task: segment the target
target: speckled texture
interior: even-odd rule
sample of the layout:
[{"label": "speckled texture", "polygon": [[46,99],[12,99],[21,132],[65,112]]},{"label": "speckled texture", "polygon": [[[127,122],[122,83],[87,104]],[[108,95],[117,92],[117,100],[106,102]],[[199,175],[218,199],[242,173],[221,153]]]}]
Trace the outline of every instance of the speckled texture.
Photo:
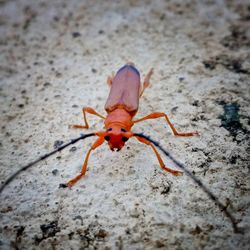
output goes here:
[{"label": "speckled texture", "polygon": [[[87,139],[39,164],[21,175],[7,187],[1,195],[0,219],[1,249],[226,249],[249,249],[250,229],[250,201],[249,154],[249,123],[250,105],[249,76],[250,72],[249,35],[249,6],[246,1],[147,1],[48,1],[19,0],[15,1],[1,1],[0,29],[1,45],[0,63],[1,79],[0,87],[1,133],[1,182],[28,162],[53,149],[56,140],[66,142],[78,136],[80,131],[67,129],[69,124],[82,122],[82,106],[90,106],[104,114],[104,106],[109,90],[105,80],[107,76],[128,61],[134,62],[143,76],[151,67],[155,68],[151,87],[147,89],[140,103],[139,117],[154,111],[167,112],[179,131],[199,131],[202,136],[190,138],[175,138],[163,119],[144,122],[135,126],[134,131],[147,133],[159,141],[216,193],[238,220],[245,234],[235,234],[228,219],[187,176],[174,177],[162,171],[150,149],[134,140],[130,140],[125,148],[118,153],[109,151],[108,147],[102,146],[91,156],[86,176],[71,189],[58,189],[59,184],[68,180],[78,173],[92,139]],[[90,116],[91,131],[100,130],[103,126],[101,120]],[[174,167],[170,160],[164,159],[168,166]]]}]

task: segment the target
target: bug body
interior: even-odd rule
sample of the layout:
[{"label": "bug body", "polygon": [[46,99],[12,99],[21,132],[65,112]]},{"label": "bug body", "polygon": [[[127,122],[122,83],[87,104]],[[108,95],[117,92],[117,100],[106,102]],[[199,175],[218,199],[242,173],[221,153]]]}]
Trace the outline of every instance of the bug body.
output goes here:
[{"label": "bug body", "polygon": [[111,85],[111,89],[106,103],[105,108],[108,114],[105,120],[105,127],[109,134],[106,138],[108,138],[110,149],[112,150],[116,149],[119,150],[123,147],[128,137],[122,136],[121,132],[130,131],[133,124],[132,118],[136,113],[138,109],[139,105],[140,79],[140,75],[136,68],[132,65],[126,65],[121,68],[113,78],[114,79],[110,78],[109,83]]},{"label": "bug body", "polygon": [[91,147],[86,156],[81,172],[74,178],[64,185],[69,187],[73,185],[83,176],[84,176],[87,169],[88,159],[90,155],[91,151],[103,144],[105,140],[107,141],[109,146],[112,151],[116,150],[119,151],[125,144],[125,143],[129,138],[134,137],[140,142],[150,146],[153,150],[162,169],[176,176],[182,175],[182,172],[170,169],[171,168],[166,167],[161,157],[152,143],[147,139],[137,136],[130,131],[133,125],[144,120],[153,119],[164,117],[172,130],[175,136],[189,136],[198,135],[198,132],[184,133],[178,133],[166,114],[161,112],[154,112],[140,119],[134,120],[134,119],[139,107],[139,100],[145,90],[149,85],[151,76],[153,73],[153,68],[149,71],[144,80],[143,84],[141,84],[140,76],[139,72],[131,62],[119,69],[116,74],[108,77],[107,82],[111,89],[105,105],[105,109],[107,113],[107,117],[104,117],[91,108],[87,107],[83,108],[83,116],[85,124],[83,125],[71,125],[72,128],[76,128],[85,129],[89,128],[86,116],[87,113],[103,118],[106,131],[95,132],[95,134],[98,138]]}]

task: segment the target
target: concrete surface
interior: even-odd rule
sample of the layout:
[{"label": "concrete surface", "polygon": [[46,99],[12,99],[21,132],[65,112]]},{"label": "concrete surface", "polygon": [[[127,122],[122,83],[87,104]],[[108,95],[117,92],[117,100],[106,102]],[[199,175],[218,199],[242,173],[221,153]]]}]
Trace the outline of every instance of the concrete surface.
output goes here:
[{"label": "concrete surface", "polygon": [[[78,173],[92,139],[88,139],[38,164],[15,179],[1,194],[0,249],[230,249],[249,249],[250,198],[249,157],[249,91],[250,56],[249,51],[249,1],[141,1],[137,0],[123,1],[33,1],[29,0],[3,1],[1,3],[0,27],[1,45],[1,97],[0,101],[1,119],[1,181],[26,164],[52,149],[57,140],[65,142],[78,136],[81,131],[68,129],[68,124],[82,122],[81,107],[90,106],[102,113],[109,89],[106,83],[107,74],[117,70],[127,61],[133,61],[144,77],[151,66],[155,69],[151,86],[145,93],[140,103],[139,117],[154,111],[167,112],[179,131],[199,131],[202,137],[184,138],[175,138],[163,119],[140,123],[134,127],[134,131],[147,133],[158,140],[217,194],[236,218],[245,233],[235,234],[228,219],[187,176],[175,177],[161,170],[154,155],[150,149],[134,140],[127,141],[127,146],[119,153],[109,151],[106,145],[101,147],[91,156],[86,177],[71,189],[58,189],[59,184],[68,180]],[[90,116],[91,132],[103,128],[102,121]],[[164,157],[168,166],[174,168],[173,163]]]}]

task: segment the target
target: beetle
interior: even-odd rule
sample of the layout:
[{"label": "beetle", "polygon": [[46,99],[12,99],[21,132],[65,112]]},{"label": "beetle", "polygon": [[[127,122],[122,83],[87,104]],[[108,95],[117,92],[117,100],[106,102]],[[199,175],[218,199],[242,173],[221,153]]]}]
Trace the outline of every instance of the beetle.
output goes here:
[{"label": "beetle", "polygon": [[104,126],[107,131],[99,131],[94,134],[99,137],[92,145],[87,154],[80,173],[75,177],[66,183],[64,187],[72,187],[79,179],[85,175],[87,169],[88,161],[91,152],[104,143],[105,139],[107,141],[109,146],[112,151],[118,151],[122,149],[129,138],[134,137],[140,142],[150,146],[155,154],[161,168],[175,176],[179,176],[183,174],[181,171],[174,170],[166,167],[160,155],[153,144],[145,138],[138,136],[131,131],[131,129],[135,124],[146,120],[164,117],[167,123],[175,136],[190,136],[199,135],[198,132],[179,133],[175,128],[166,114],[161,112],[154,112],[140,119],[134,119],[139,107],[139,98],[143,95],[144,91],[150,84],[150,79],[153,73],[153,67],[146,75],[142,85],[141,83],[140,74],[133,63],[128,63],[119,69],[115,75],[113,74],[107,78],[107,83],[110,87],[110,92],[105,105],[105,109],[107,113],[106,117],[103,116],[90,107],[85,107],[82,109],[84,125],[70,125],[71,128],[82,129],[88,129],[89,127],[86,114],[92,114],[104,120]]},{"label": "beetle", "polygon": [[156,141],[152,139],[148,136],[141,133],[133,133],[131,129],[133,125],[144,120],[153,119],[164,117],[167,123],[175,136],[190,136],[199,135],[199,132],[180,133],[176,130],[165,113],[158,112],[154,112],[140,119],[134,119],[139,107],[139,99],[142,95],[145,89],[149,86],[151,77],[153,73],[153,68],[149,71],[144,80],[143,85],[140,82],[140,73],[135,67],[133,63],[128,63],[120,69],[119,69],[116,75],[108,76],[107,81],[108,84],[111,88],[105,107],[107,114],[106,118],[96,112],[93,108],[88,107],[82,108],[84,123],[84,125],[71,125],[70,127],[74,128],[85,129],[89,128],[86,116],[86,113],[98,116],[104,120],[105,131],[100,131],[95,133],[83,134],[80,137],[73,139],[69,142],[60,146],[54,150],[29,163],[21,168],[9,177],[0,187],[0,194],[9,183],[14,180],[17,175],[33,166],[39,162],[61,151],[71,145],[86,138],[94,136],[98,136],[98,138],[92,145],[87,154],[80,173],[74,178],[69,181],[65,184],[60,184],[59,187],[64,188],[73,186],[79,179],[85,175],[87,168],[88,160],[91,152],[104,143],[105,139],[108,143],[110,149],[118,151],[121,150],[125,143],[129,138],[134,137],[140,142],[150,146],[155,154],[162,169],[176,176],[181,176],[183,172],[174,170],[166,167],[160,155],[156,149],[156,147],[161,150],[163,154],[169,158],[193,180],[224,213],[230,220],[235,233],[245,233],[242,229],[237,226],[238,222],[223,203],[210,191],[208,187],[201,182],[197,177],[180,162],[176,159]]}]

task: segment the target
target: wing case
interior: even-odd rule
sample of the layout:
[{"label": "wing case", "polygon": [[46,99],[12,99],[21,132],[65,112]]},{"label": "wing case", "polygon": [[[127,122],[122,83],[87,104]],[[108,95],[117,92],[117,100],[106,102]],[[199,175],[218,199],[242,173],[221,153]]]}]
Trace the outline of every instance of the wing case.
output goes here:
[{"label": "wing case", "polygon": [[112,82],[111,89],[109,95],[109,96],[105,105],[105,110],[109,113],[116,109],[117,108],[123,108],[131,114],[133,115],[137,112],[139,105],[140,78],[140,75],[137,69],[132,65],[127,65],[123,66],[116,74]]}]

